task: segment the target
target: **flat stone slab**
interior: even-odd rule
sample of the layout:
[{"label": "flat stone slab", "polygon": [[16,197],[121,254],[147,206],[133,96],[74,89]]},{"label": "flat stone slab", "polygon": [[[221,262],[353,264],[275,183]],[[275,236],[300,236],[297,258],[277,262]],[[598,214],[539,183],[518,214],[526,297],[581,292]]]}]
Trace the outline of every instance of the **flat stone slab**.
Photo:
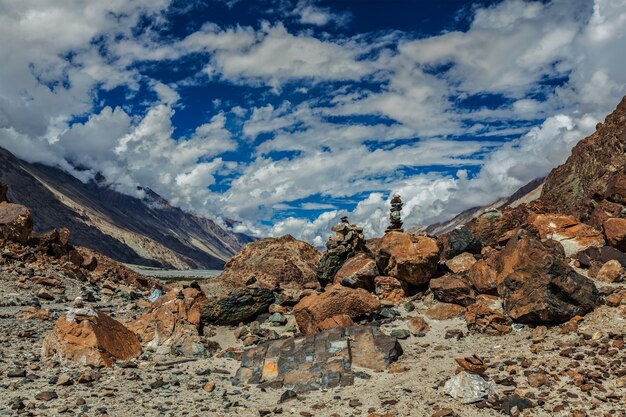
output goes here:
[{"label": "flat stone slab", "polygon": [[396,338],[385,335],[376,326],[354,326],[342,328],[334,328],[304,337],[274,340],[245,351],[238,371],[235,377],[235,384],[259,384],[264,387],[291,389],[299,393],[321,389],[352,385],[354,380],[353,365],[378,371],[382,371],[402,354],[402,349]]}]

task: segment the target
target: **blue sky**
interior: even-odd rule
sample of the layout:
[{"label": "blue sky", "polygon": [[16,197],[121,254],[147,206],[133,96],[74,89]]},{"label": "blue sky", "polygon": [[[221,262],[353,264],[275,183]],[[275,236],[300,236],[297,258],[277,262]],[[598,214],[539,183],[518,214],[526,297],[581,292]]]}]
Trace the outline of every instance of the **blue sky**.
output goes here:
[{"label": "blue sky", "polygon": [[470,207],[487,204],[510,193],[564,161],[573,145],[589,133],[626,92],[626,31],[626,0],[478,1],[227,1],[115,0],[85,4],[77,0],[0,0],[0,58],[7,64],[0,68],[0,144],[26,160],[59,166],[86,182],[101,172],[112,188],[142,198],[141,186],[151,188],[180,207],[217,219],[238,219],[237,230],[261,236],[289,233],[319,245],[325,240],[333,223],[346,213],[371,235],[381,234],[386,226],[389,194],[397,191],[404,197],[406,225],[416,226],[444,220]]}]

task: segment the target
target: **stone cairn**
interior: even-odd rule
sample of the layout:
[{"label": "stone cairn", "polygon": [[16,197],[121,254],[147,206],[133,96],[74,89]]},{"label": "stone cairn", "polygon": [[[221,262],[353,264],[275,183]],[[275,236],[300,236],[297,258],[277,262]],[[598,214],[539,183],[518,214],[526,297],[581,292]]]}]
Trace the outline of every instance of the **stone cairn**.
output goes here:
[{"label": "stone cairn", "polygon": [[385,232],[394,231],[398,231],[402,232],[403,223],[401,219],[401,212],[403,205],[400,195],[394,194],[391,200],[391,206],[389,218],[390,220],[390,224],[387,228]]},{"label": "stone cairn", "polygon": [[347,259],[359,251],[365,251],[365,240],[362,227],[349,223],[348,217],[344,216],[339,224],[333,226],[332,230],[336,235],[329,238],[326,244],[327,251],[318,264],[317,277],[321,285],[325,286],[332,282],[334,276]]}]

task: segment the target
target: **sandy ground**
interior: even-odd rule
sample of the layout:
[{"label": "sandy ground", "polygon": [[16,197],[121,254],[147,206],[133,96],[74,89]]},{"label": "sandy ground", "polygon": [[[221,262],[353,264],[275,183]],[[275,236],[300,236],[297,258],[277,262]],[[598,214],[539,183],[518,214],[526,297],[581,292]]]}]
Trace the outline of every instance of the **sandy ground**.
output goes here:
[{"label": "sandy ground", "polygon": [[[239,365],[238,360],[214,357],[184,361],[175,357],[159,358],[145,352],[136,362],[136,368],[119,368],[92,370],[94,382],[78,383],[85,369],[46,361],[40,356],[43,337],[52,329],[54,322],[69,306],[42,301],[42,307],[52,311],[52,317],[46,320],[14,318],[30,298],[14,289],[14,275],[0,271],[0,295],[3,301],[0,314],[0,415],[51,416],[257,416],[262,415],[315,416],[366,416],[371,415],[430,416],[439,409],[450,407],[460,416],[499,416],[501,412],[488,408],[480,409],[474,404],[465,405],[443,393],[442,384],[455,374],[457,367],[454,358],[476,354],[490,364],[487,374],[497,380],[509,377],[509,386],[498,384],[498,395],[503,396],[514,392],[530,397],[536,406],[522,415],[548,416],[601,415],[626,416],[625,348],[612,346],[626,328],[626,319],[618,309],[603,306],[587,316],[576,331],[562,335],[560,326],[549,328],[537,354],[531,352],[533,329],[526,326],[505,336],[493,336],[468,333],[464,320],[456,319],[439,321],[427,319],[431,328],[423,338],[413,336],[401,341],[404,353],[396,366],[401,372],[374,372],[365,369],[353,386],[307,393],[281,404],[279,399],[284,390],[272,389],[262,390],[255,386],[235,386],[230,382]],[[564,373],[569,369],[606,372],[600,387],[585,393]],[[118,298],[93,305],[122,321],[142,313],[133,304]],[[415,304],[415,310],[409,313],[399,306],[402,317],[382,326],[384,332],[406,327],[405,316],[420,315],[437,302],[427,297]],[[214,327],[207,332],[223,349],[234,346],[242,348],[241,342],[234,338],[232,327]],[[529,387],[525,373],[544,369],[550,376],[547,385],[537,388]],[[61,374],[68,374],[72,382],[71,386],[59,386],[54,382]],[[47,400],[36,399],[37,394],[53,390],[58,398]],[[460,329],[466,336],[445,339],[446,331]],[[622,374],[609,374],[606,367],[611,362]],[[202,389],[210,381],[217,385],[210,394]],[[27,376],[9,377],[14,370],[24,370]],[[575,353],[567,357],[560,354],[568,347],[573,347]],[[280,333],[294,322],[290,314],[287,326],[274,328]],[[596,346],[588,346],[585,339],[594,338]],[[587,414],[574,414],[578,410]]]}]

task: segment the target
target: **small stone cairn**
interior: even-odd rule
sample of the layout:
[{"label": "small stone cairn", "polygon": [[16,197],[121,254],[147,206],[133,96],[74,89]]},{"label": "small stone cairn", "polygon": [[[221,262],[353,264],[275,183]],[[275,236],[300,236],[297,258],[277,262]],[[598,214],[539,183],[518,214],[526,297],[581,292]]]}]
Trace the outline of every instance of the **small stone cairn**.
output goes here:
[{"label": "small stone cairn", "polygon": [[317,270],[317,277],[321,285],[325,286],[332,283],[333,277],[349,257],[353,256],[357,252],[366,250],[365,245],[365,238],[363,232],[363,228],[349,223],[348,217],[344,216],[339,224],[333,226],[332,230],[336,235],[329,238],[326,244],[327,251],[319,262]]},{"label": "small stone cairn", "polygon": [[394,231],[398,231],[403,232],[402,225],[403,227],[403,223],[401,219],[401,212],[403,205],[400,195],[394,194],[391,200],[391,206],[389,218],[390,220],[390,224],[387,228],[385,232]]}]

